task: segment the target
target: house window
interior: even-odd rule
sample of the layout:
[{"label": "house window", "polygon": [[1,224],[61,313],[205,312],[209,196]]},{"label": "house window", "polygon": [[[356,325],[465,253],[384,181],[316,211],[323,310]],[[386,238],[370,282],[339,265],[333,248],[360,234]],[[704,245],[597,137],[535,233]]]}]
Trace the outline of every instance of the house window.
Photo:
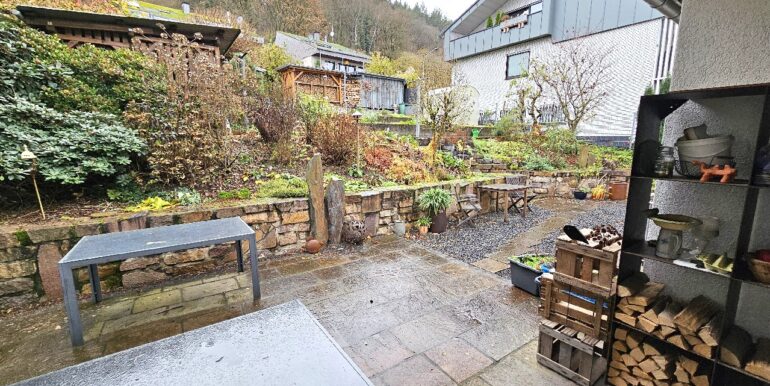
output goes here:
[{"label": "house window", "polygon": [[530,52],[523,52],[521,53],[513,54],[507,56],[506,69],[506,80],[511,79],[523,76],[528,69],[529,65],[529,60]]}]

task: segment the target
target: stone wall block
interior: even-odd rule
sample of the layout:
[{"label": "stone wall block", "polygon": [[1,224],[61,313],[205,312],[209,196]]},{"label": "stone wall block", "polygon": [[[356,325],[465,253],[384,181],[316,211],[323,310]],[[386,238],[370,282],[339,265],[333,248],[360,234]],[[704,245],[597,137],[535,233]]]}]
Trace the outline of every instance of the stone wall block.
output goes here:
[{"label": "stone wall block", "polygon": [[50,299],[62,299],[62,294],[61,279],[58,268],[58,263],[62,256],[59,245],[55,243],[47,243],[39,246],[37,257],[42,285],[45,293]]},{"label": "stone wall block", "polygon": [[153,271],[136,270],[127,273],[122,276],[122,282],[124,287],[129,288],[136,287],[140,287],[145,285],[159,283],[167,279],[167,275],[163,272]]},{"label": "stone wall block", "polygon": [[144,257],[130,258],[121,262],[119,268],[121,272],[130,271],[138,269],[143,269],[150,266],[161,263],[161,258],[158,256],[151,256],[149,257]]},{"label": "stone wall block", "polygon": [[283,246],[284,246],[292,244],[296,244],[298,241],[298,237],[296,233],[297,232],[285,232],[287,233],[280,234],[278,237],[278,245]]},{"label": "stone wall block", "polygon": [[0,296],[14,295],[22,293],[29,292],[33,291],[34,287],[34,283],[33,279],[29,278],[18,278],[2,281],[0,281]]},{"label": "stone wall block", "polygon": [[19,247],[20,243],[18,239],[14,233],[0,233],[0,249],[5,249],[15,247]]},{"label": "stone wall block", "polygon": [[381,196],[378,192],[374,194],[371,194],[362,196],[362,212],[366,214],[378,212],[382,209],[381,200]]},{"label": "stone wall block", "polygon": [[310,216],[308,211],[301,211],[303,212],[298,212],[282,213],[281,220],[283,225],[287,225],[306,222],[309,222]]},{"label": "stone wall block", "polygon": [[209,210],[202,210],[200,211],[194,211],[182,213],[177,214],[180,223],[190,223],[203,221],[211,219],[213,215],[213,211]]},{"label": "stone wall block", "polygon": [[269,212],[260,212],[258,213],[252,213],[241,216],[242,220],[248,224],[252,225],[253,224],[257,224],[261,223],[268,222],[269,218]]},{"label": "stone wall block", "polygon": [[38,244],[51,241],[58,241],[68,239],[73,236],[72,226],[64,226],[50,227],[26,230],[30,239],[34,244]]},{"label": "stone wall block", "polygon": [[162,256],[163,263],[167,265],[173,265],[183,263],[187,263],[197,261],[201,261],[205,259],[208,255],[208,248],[199,248],[181,252],[167,253]]},{"label": "stone wall block", "polygon": [[36,266],[34,260],[21,260],[5,263],[0,263],[0,279],[11,279],[34,275],[36,271]]},{"label": "stone wall block", "polygon": [[221,219],[242,216],[244,213],[244,207],[236,206],[238,207],[233,207],[221,208],[216,211],[216,218]]}]

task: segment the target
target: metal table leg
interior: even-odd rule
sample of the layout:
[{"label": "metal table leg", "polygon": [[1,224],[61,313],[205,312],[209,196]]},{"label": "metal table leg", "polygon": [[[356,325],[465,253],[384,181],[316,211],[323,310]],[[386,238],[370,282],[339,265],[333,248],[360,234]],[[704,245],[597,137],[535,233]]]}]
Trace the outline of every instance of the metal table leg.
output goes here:
[{"label": "metal table leg", "polygon": [[90,282],[92,290],[92,299],[94,303],[99,303],[102,299],[102,297],[100,285],[100,281],[98,273],[98,266],[94,264],[89,265],[89,274]]},{"label": "metal table leg", "polygon": [[243,272],[244,270],[243,256],[242,245],[242,241],[240,240],[236,240],[235,245],[236,254],[237,258],[237,268],[238,272]]},{"label": "metal table leg", "polygon": [[507,223],[509,222],[509,213],[508,209],[509,199],[508,191],[504,192],[503,202],[504,212],[504,222]]},{"label": "metal table leg", "polygon": [[59,265],[59,271],[61,279],[65,309],[67,313],[71,339],[73,346],[82,346],[84,342],[83,337],[82,326],[79,311],[73,273],[70,267],[65,265]]},{"label": "metal table leg", "polygon": [[252,282],[253,300],[255,301],[261,298],[261,293],[259,277],[258,260],[256,240],[256,236],[253,234],[249,236],[249,255],[251,267]]}]

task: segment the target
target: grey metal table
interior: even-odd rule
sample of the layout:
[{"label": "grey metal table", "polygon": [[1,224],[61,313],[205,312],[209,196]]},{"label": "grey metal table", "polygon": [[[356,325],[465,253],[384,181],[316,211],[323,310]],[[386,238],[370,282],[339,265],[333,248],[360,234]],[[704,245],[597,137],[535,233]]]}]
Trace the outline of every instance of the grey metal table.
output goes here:
[{"label": "grey metal table", "polygon": [[300,301],[290,302],[110,355],[21,382],[20,385],[145,385],[149,386],[172,385],[372,385],[366,376],[345,353]]},{"label": "grey metal table", "polygon": [[225,243],[235,241],[238,271],[243,272],[243,263],[242,240],[248,240],[251,266],[253,296],[255,300],[260,298],[260,291],[258,265],[254,263],[257,259],[256,237],[254,230],[239,217],[176,225],[83,237],[59,262],[59,271],[61,279],[65,306],[68,317],[72,345],[79,346],[83,344],[83,335],[76,290],[72,270],[88,266],[94,302],[99,302],[101,298],[97,264],[121,261],[129,258],[146,256]]}]

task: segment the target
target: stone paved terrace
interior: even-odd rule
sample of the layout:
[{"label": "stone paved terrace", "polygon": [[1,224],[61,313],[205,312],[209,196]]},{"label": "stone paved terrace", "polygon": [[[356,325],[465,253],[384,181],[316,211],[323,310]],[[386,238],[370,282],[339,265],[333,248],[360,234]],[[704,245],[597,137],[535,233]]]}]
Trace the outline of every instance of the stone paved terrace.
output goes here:
[{"label": "stone paved terrace", "polygon": [[0,318],[0,383],[10,383],[220,321],[297,298],[303,302],[376,385],[568,385],[572,383],[535,363],[538,299],[510,286],[509,281],[485,270],[439,254],[408,240],[385,237],[376,239],[368,245],[341,252],[329,250],[318,255],[301,255],[262,262],[260,266],[263,283],[263,299],[254,306],[250,300],[250,279],[248,274],[225,273],[166,285],[139,293],[115,295],[97,306],[83,305],[82,313],[86,330],[86,346],[74,350],[70,347],[63,307],[57,304],[23,314]]}]

